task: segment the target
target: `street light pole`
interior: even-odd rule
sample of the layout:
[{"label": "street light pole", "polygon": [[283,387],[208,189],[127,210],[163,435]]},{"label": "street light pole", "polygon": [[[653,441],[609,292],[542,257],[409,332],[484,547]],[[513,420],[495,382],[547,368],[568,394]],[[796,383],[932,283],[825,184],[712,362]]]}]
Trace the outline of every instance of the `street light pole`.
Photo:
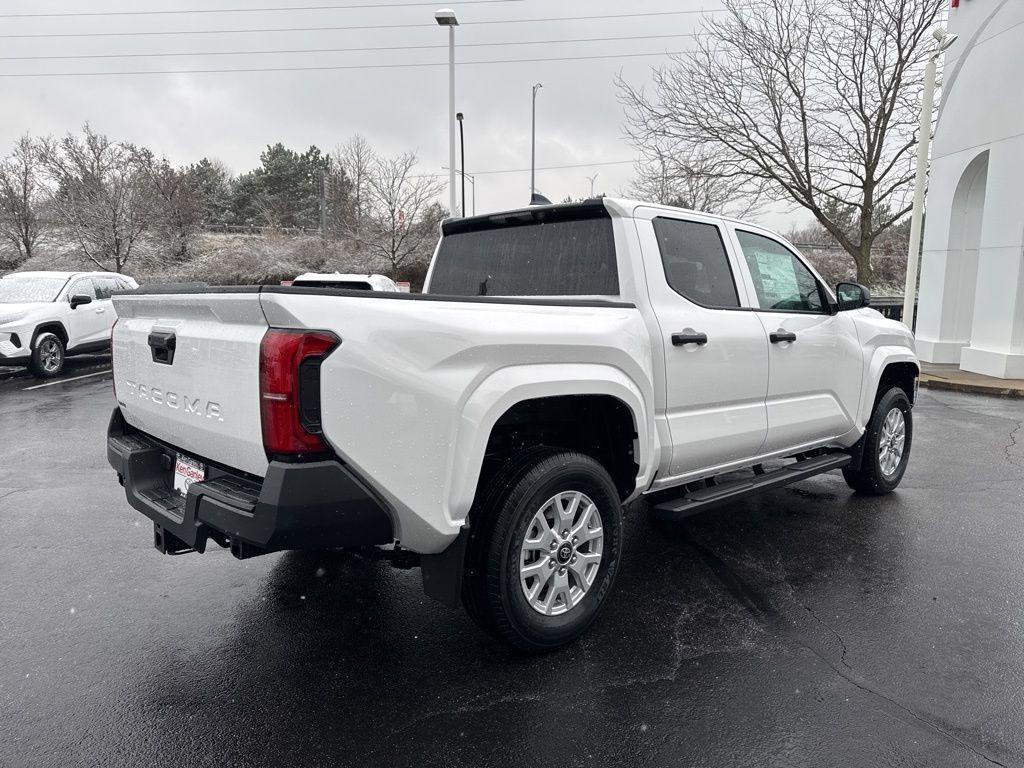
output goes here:
[{"label": "street light pole", "polygon": [[938,42],[938,46],[928,57],[924,78],[924,87],[919,128],[919,141],[916,162],[916,171],[909,240],[902,322],[913,331],[923,218],[925,190],[926,185],[934,103],[934,95],[938,57],[956,41],[958,35],[946,33],[941,27],[933,31],[933,35]]},{"label": "street light pole", "polygon": [[461,213],[462,217],[466,216],[465,175],[465,158],[464,135],[463,121],[464,117],[462,112],[458,112],[456,115],[459,127],[460,151],[461,187]]},{"label": "street light pole", "polygon": [[538,90],[543,87],[541,83],[535,83],[532,88],[531,132],[531,180],[530,184],[531,190],[531,202],[536,190],[535,181],[535,157],[536,113],[536,98]]},{"label": "street light pole", "polygon": [[448,27],[449,31],[449,105],[448,109],[449,125],[449,181],[450,215],[455,216],[456,207],[455,169],[455,31],[458,21],[455,12],[451,9],[443,8],[435,11],[435,19],[439,25]]}]

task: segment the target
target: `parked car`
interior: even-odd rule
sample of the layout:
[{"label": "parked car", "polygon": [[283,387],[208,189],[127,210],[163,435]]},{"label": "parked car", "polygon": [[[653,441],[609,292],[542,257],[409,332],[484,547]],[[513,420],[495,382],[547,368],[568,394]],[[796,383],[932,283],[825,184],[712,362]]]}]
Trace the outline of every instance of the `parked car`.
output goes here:
[{"label": "parked car", "polygon": [[911,332],[868,308],[868,290],[850,282],[830,290],[792,244],[757,225],[665,206],[608,199],[445,221],[422,295],[370,292],[364,296],[277,286],[178,293],[171,290],[116,297],[113,364],[118,404],[109,427],[108,457],[135,508],[154,521],[156,547],[164,553],[202,552],[211,540],[244,558],[277,550],[376,546],[419,563],[426,593],[450,603],[461,601],[481,628],[524,650],[545,650],[570,642],[591,623],[610,593],[622,554],[622,505],[648,493],[652,516],[667,522],[829,470],[840,469],[850,487],[869,494],[887,494],[899,485],[909,459],[918,368]]},{"label": "parked car", "polygon": [[292,280],[291,285],[299,287],[312,287],[317,288],[330,287],[354,290],[383,291],[399,291],[398,285],[388,277],[378,274],[348,274],[333,272],[335,273],[305,273]]},{"label": "parked car", "polygon": [[131,277],[111,272],[39,272],[12,273],[0,279],[0,365],[27,365],[36,376],[46,378],[58,375],[63,369],[66,358],[73,355],[106,350],[110,344],[110,332],[116,318],[110,297],[114,291],[139,288]]}]

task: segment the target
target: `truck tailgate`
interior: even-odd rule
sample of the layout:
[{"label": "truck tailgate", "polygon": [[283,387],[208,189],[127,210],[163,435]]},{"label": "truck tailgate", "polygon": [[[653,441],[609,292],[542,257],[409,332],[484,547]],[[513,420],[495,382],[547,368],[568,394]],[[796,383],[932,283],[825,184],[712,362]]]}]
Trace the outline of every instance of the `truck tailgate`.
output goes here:
[{"label": "truck tailgate", "polygon": [[266,473],[268,463],[262,440],[259,389],[260,344],[267,328],[258,290],[241,292],[129,295],[113,298],[118,320],[112,337],[113,369],[117,400],[128,424],[193,456],[261,476]]}]

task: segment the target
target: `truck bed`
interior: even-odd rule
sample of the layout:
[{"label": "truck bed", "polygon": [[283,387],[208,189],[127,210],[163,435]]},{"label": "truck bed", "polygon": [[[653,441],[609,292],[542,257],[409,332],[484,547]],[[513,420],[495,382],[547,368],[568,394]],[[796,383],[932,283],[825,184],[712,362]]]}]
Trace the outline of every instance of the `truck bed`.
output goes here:
[{"label": "truck bed", "polygon": [[[396,509],[416,509],[397,536],[419,551],[438,551],[460,527],[467,515],[490,423],[497,419],[503,391],[474,413],[474,397],[484,388],[522,391],[537,374],[563,382],[567,393],[587,392],[587,378],[607,380],[609,369],[650,404],[653,394],[650,337],[638,310],[630,303],[585,297],[555,298],[457,297],[282,286],[228,287],[185,285],[150,288],[114,297],[119,320],[113,335],[115,386],[126,423],[193,456],[262,477],[269,466],[261,434],[259,376],[260,342],[269,327],[333,332],[342,342],[321,364],[322,435],[335,453]],[[173,364],[156,362],[149,344],[150,334],[172,332],[177,336]],[[472,429],[464,429],[469,418],[477,420]]]}]

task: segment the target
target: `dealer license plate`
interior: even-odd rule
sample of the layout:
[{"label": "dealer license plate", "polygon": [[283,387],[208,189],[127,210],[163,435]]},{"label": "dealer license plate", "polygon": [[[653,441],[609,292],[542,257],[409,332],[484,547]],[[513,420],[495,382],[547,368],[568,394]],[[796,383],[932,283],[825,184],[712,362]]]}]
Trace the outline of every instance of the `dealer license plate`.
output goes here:
[{"label": "dealer license plate", "polygon": [[173,482],[173,488],[183,496],[187,495],[189,486],[194,482],[201,482],[205,480],[206,468],[204,464],[189,457],[179,454],[176,459]]}]

